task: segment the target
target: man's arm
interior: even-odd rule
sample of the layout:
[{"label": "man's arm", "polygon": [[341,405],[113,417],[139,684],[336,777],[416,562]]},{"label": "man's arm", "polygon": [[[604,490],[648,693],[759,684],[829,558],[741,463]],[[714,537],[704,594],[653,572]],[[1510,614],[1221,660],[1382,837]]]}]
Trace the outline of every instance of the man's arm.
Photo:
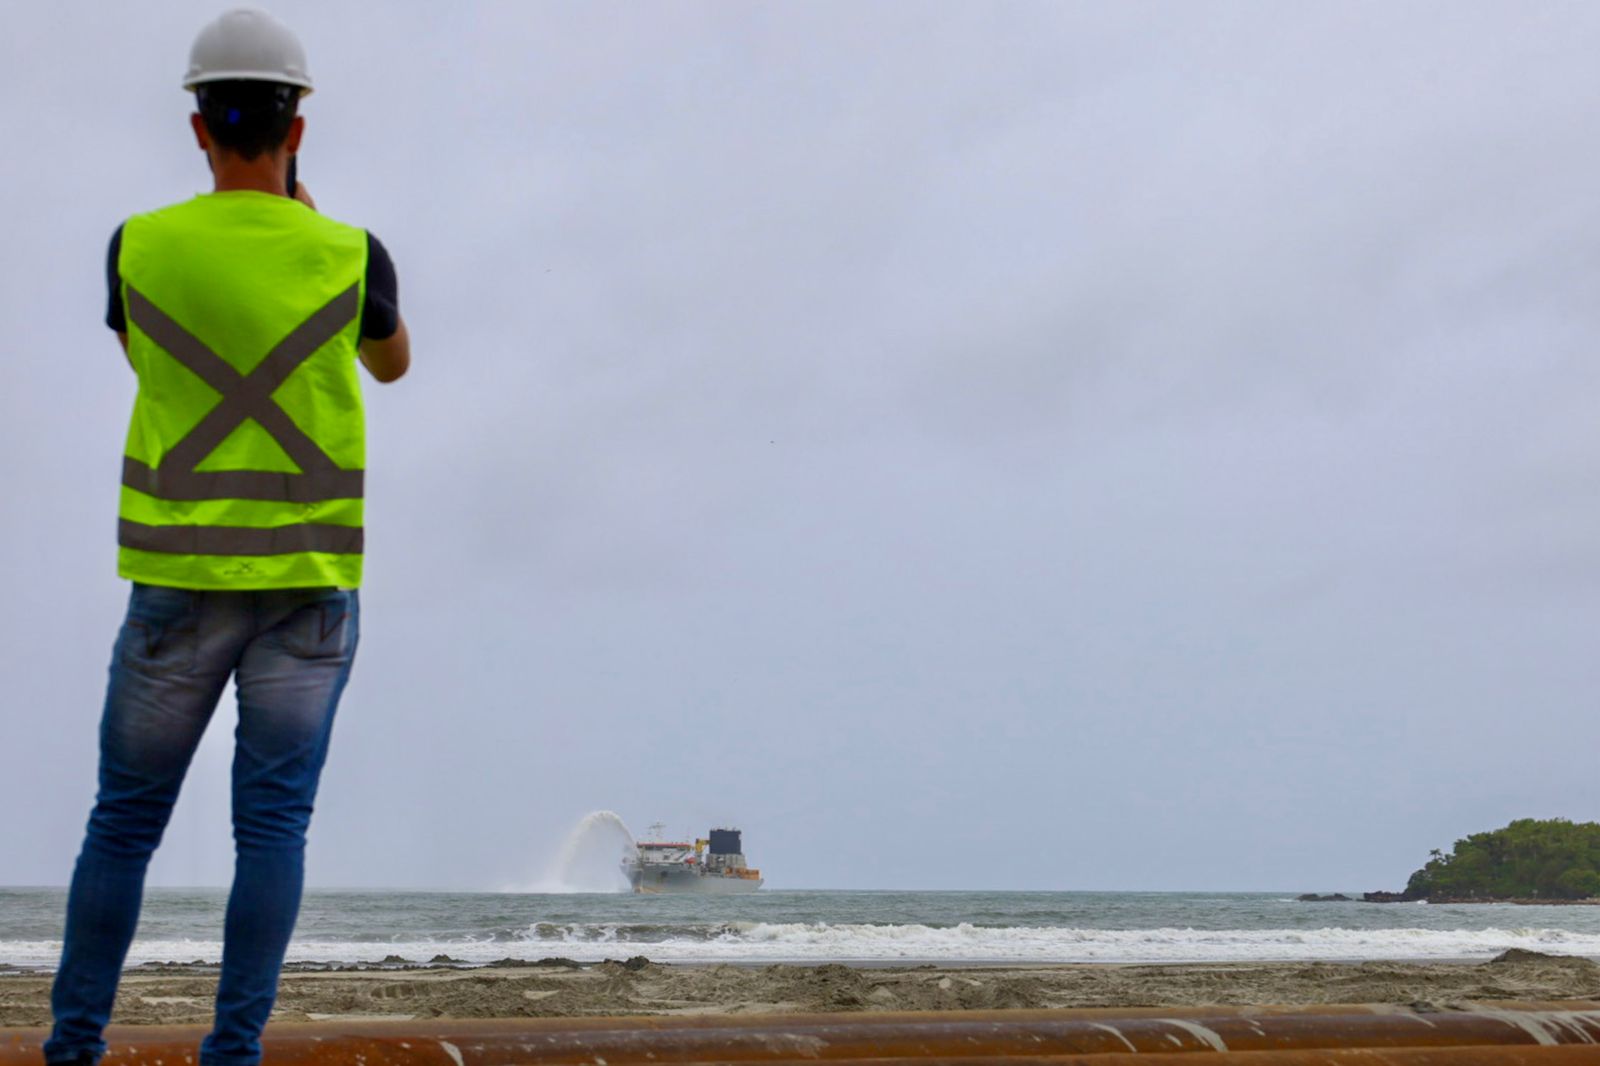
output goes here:
[{"label": "man's arm", "polygon": [[409,336],[403,319],[398,319],[395,332],[388,337],[380,340],[362,337],[359,348],[361,361],[375,380],[381,383],[389,383],[399,379],[407,372],[410,364],[410,351]]},{"label": "man's arm", "polygon": [[[360,360],[374,379],[381,383],[390,383],[405,375],[410,365],[410,348],[408,332],[398,310],[397,280],[392,261],[380,242],[369,234],[369,258],[367,282],[367,303],[362,312],[362,332],[358,347]],[[292,197],[316,211],[316,202],[303,182],[297,182]],[[367,330],[385,331],[391,318],[393,322],[393,330],[380,337],[367,336]]]},{"label": "man's arm", "polygon": [[132,368],[131,358],[128,354],[128,340],[126,316],[122,298],[119,262],[123,228],[120,224],[113,234],[108,247],[105,272],[107,281],[108,297],[105,324],[116,333],[125,356]]},{"label": "man's arm", "polygon": [[362,311],[361,334],[359,349],[361,361],[377,382],[388,383],[397,380],[407,372],[410,364],[409,334],[399,312],[397,275],[391,258],[381,242],[369,233],[365,304]]}]

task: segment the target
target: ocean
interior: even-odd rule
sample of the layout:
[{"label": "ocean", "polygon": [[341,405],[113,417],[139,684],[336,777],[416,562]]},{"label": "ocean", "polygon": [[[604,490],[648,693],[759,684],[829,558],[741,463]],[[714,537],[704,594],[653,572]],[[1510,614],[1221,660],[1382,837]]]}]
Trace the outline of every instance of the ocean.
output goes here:
[{"label": "ocean", "polygon": [[[1486,959],[1510,948],[1600,957],[1600,906],[1560,906],[1307,903],[1279,893],[931,892],[764,891],[737,896],[638,896],[620,893],[560,894],[309,891],[288,957],[294,963],[422,963],[442,955],[462,964],[563,957],[583,962],[638,956],[670,963],[852,962],[866,964],[1097,963],[1408,959]],[[220,957],[223,890],[150,890],[129,962],[216,962]],[[61,889],[0,889],[0,967],[53,968],[59,953],[64,894]]]}]

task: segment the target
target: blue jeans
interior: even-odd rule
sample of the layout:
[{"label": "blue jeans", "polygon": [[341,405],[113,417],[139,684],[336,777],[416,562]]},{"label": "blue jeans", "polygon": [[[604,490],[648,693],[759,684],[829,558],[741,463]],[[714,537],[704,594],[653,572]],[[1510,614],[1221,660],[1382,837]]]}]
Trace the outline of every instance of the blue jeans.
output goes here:
[{"label": "blue jeans", "polygon": [[232,810],[237,865],[224,923],[224,945],[214,1029],[200,1047],[203,1066],[253,1066],[261,1059],[260,1036],[276,997],[278,977],[300,904],[305,836],[340,694],[348,679],[359,636],[358,593],[327,588],[262,591],[197,591],[135,584],[114,653],[100,733],[99,789],[68,896],[63,955],[51,994],[55,1026],[43,1050],[48,1062],[99,1060],[122,966],[137,925],[147,864],[162,836],[189,763],[230,676],[236,679],[239,712],[232,769]]}]

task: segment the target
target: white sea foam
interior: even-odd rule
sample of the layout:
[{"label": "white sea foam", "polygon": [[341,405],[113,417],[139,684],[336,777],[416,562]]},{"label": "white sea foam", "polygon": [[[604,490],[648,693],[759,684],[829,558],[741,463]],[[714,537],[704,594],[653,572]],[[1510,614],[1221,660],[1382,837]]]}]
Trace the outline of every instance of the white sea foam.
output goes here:
[{"label": "white sea foam", "polygon": [[[651,932],[654,927],[615,925],[533,926],[517,936],[505,938],[371,941],[299,940],[291,944],[288,957],[292,962],[377,962],[391,956],[422,963],[441,953],[466,963],[562,956],[585,962],[640,954],[661,962],[888,962],[899,961],[972,962],[1177,962],[1487,958],[1512,947],[1562,954],[1600,956],[1600,935],[1548,928],[1496,928],[1468,930],[1318,928],[1314,929],[1204,930],[1177,928],[1114,930],[1061,927],[933,927],[924,925],[735,923],[712,929]],[[128,962],[218,960],[220,942],[197,940],[142,940],[135,943]],[[0,941],[0,963],[52,967],[60,953],[59,941]]]}]

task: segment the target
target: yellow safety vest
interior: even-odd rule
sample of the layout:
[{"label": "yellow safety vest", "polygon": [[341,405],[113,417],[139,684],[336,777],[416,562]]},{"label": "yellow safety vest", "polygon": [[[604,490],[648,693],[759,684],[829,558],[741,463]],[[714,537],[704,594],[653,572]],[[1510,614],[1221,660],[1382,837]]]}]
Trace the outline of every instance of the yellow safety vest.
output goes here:
[{"label": "yellow safety vest", "polygon": [[138,582],[195,589],[263,589],[324,586],[357,587],[361,579],[363,542],[364,415],[356,364],[367,257],[366,232],[329,219],[292,199],[250,191],[215,192],[126,221],[118,260],[128,327],[128,350],[139,384],[125,451],[119,517],[119,574]]}]

